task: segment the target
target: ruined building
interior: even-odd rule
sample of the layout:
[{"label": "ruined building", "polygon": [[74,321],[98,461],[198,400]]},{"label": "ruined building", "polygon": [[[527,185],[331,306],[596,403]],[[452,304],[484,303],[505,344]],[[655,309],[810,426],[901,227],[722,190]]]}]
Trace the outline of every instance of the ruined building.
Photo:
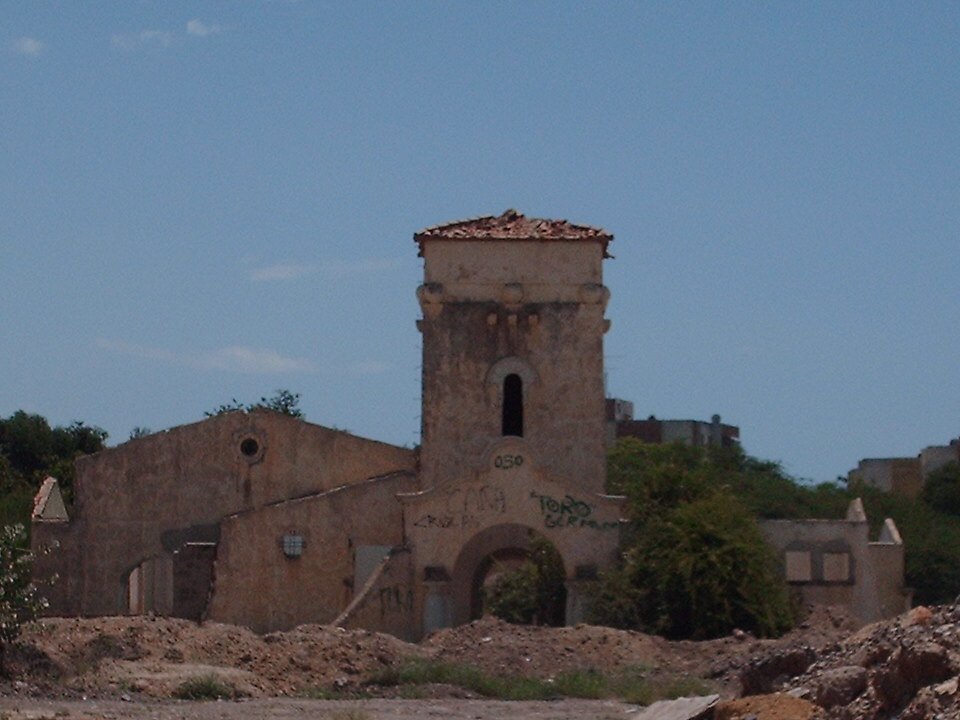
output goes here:
[{"label": "ruined building", "polygon": [[846,481],[852,486],[861,484],[874,487],[884,491],[896,493],[915,498],[921,494],[929,476],[949,463],[960,462],[960,437],[943,446],[929,446],[922,449],[918,455],[911,457],[867,458],[859,460],[858,467],[849,471]]},{"label": "ruined building", "polygon": [[477,616],[482,584],[496,561],[524,555],[535,532],[550,541],[563,558],[566,574],[566,622],[582,619],[582,583],[616,560],[621,499],[603,495],[605,476],[603,336],[609,324],[603,315],[610,294],[602,280],[602,266],[612,236],[602,230],[561,221],[533,220],[512,212],[425,229],[414,236],[424,261],[424,281],[418,290],[423,340],[422,443],[418,453],[268,412],[230,413],[126,443],[78,461],[74,505],[68,519],[54,481],[44,486],[35,509],[33,537],[37,546],[59,541],[60,550],[41,559],[39,574],[58,573],[61,580],[50,589],[53,613],[93,615],[151,612],[241,624],[260,631],[333,621],[387,631],[408,639]]},{"label": "ruined building", "polygon": [[[333,623],[384,631],[410,639],[478,616],[483,585],[498,565],[524,557],[536,536],[550,541],[564,561],[567,624],[584,618],[585,585],[617,559],[623,498],[604,495],[607,432],[602,351],[608,295],[601,272],[611,235],[602,230],[558,220],[537,220],[510,210],[504,214],[431,227],[414,235],[424,262],[424,281],[417,291],[422,313],[422,442],[418,451],[365,439],[267,411],[228,413],[132,441],[78,460],[74,503],[68,514],[55,480],[48,480],[36,499],[32,536],[35,547],[59,543],[59,550],[37,560],[38,575],[60,575],[48,592],[54,615],[104,615],[147,612],[245,625],[257,631],[284,629],[304,623]],[[859,527],[851,534],[825,538],[834,556],[850,549],[847,576],[831,575],[830,583],[861,585],[874,555],[853,550]],[[784,552],[824,545],[820,536],[787,542]],[[902,548],[899,544],[900,578],[888,581],[902,587]],[[725,436],[717,418],[710,432]]]}]

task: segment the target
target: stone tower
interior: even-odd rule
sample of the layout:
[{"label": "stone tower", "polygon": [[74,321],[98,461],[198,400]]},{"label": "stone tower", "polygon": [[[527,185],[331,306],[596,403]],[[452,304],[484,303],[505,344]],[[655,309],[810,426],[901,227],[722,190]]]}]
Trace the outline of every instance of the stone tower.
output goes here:
[{"label": "stone tower", "polygon": [[610,291],[602,285],[602,264],[611,235],[602,230],[558,220],[533,219],[510,209],[498,217],[486,217],[427,228],[414,235],[425,262],[425,282],[417,291],[424,318],[418,323],[423,335],[421,481],[426,488],[463,476],[507,436],[521,438],[542,469],[587,492],[602,492],[605,478],[603,335],[610,323],[603,317]]},{"label": "stone tower", "polygon": [[494,569],[529,553],[538,539],[551,543],[564,563],[566,607],[562,620],[570,624],[584,618],[584,583],[616,560],[622,499],[603,495],[605,466],[603,335],[609,325],[603,316],[609,293],[602,283],[602,263],[612,236],[604,231],[559,220],[532,219],[510,210],[502,214],[428,228],[414,235],[425,262],[425,279],[418,291],[423,316],[418,325],[423,335],[423,393],[420,492],[398,496],[404,505],[405,547],[409,548],[421,633],[465,622],[482,614],[485,588]]}]

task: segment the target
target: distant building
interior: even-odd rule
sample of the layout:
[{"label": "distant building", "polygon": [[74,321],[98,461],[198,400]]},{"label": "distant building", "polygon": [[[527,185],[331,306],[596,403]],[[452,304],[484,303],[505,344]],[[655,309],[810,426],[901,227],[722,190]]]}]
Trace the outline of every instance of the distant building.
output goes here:
[{"label": "distant building", "polygon": [[722,417],[713,414],[710,422],[691,420],[666,420],[658,419],[652,415],[645,420],[634,420],[633,415],[633,403],[625,400],[610,398],[606,402],[606,412],[608,440],[612,445],[618,438],[631,437],[650,443],[661,444],[676,442],[697,446],[714,446],[729,447],[739,445],[740,427],[720,423]]},{"label": "distant building", "polygon": [[858,497],[850,503],[845,518],[840,520],[807,519],[799,520],[765,520],[760,522],[761,529],[769,544],[779,552],[786,580],[806,604],[842,605],[848,608],[860,623],[865,624],[896,615],[910,608],[913,593],[904,586],[904,545],[894,520],[887,518],[876,541],[869,541],[869,526],[862,502]]},{"label": "distant building", "polygon": [[910,497],[916,497],[921,493],[929,475],[950,462],[960,462],[960,438],[949,441],[949,445],[925,447],[916,457],[866,458],[860,460],[857,467],[848,472],[847,481],[850,485],[859,484],[876,488],[888,492],[893,492]]}]

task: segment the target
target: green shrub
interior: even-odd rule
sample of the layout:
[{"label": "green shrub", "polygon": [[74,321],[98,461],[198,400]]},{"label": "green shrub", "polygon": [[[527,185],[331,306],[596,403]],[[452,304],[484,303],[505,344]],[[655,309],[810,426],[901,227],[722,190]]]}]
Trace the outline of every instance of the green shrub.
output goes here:
[{"label": "green shrub", "polygon": [[943,513],[960,517],[960,463],[950,462],[932,473],[927,477],[923,493],[923,500],[933,508]]},{"label": "green shrub", "polygon": [[33,555],[25,545],[26,535],[21,524],[0,527],[0,674],[5,672],[6,649],[19,635],[23,624],[36,618],[39,612],[47,607],[47,602],[40,594],[31,577]]},{"label": "green shrub", "polygon": [[630,439],[618,443],[610,453],[609,490],[627,496],[631,527],[624,540],[623,564],[604,575],[596,590],[590,615],[593,622],[657,633],[676,638],[708,638],[723,635],[738,627],[764,636],[780,634],[793,624],[793,610],[773,552],[761,536],[753,511],[733,493],[736,488],[746,496],[759,495],[755,488],[789,482],[775,465],[752,461],[737,448],[703,448],[679,444],[653,445]]},{"label": "green shrub", "polygon": [[533,534],[531,538],[531,557],[517,569],[503,573],[488,591],[484,601],[484,609],[502,620],[517,624],[563,625],[566,595],[564,566],[560,555],[553,545],[539,535]]},{"label": "green shrub", "polygon": [[673,638],[703,639],[724,635],[736,627],[764,636],[776,635],[790,628],[794,619],[785,584],[778,574],[775,556],[761,535],[752,515],[728,492],[716,491],[701,498],[678,506],[647,522],[635,545],[627,551],[624,568],[607,576],[592,610],[594,621],[624,627],[636,627]]},{"label": "green shrub", "polygon": [[185,700],[208,700],[231,699],[241,696],[238,690],[231,684],[222,680],[216,675],[212,673],[191,678],[180,684],[174,692],[174,697]]}]

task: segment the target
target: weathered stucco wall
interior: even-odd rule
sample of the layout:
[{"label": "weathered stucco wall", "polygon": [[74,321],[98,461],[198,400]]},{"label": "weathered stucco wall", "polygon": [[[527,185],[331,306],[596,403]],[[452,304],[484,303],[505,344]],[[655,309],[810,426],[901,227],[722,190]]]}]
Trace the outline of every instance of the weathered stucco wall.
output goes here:
[{"label": "weathered stucco wall", "polygon": [[[587,492],[563,480],[551,477],[538,464],[539,457],[522,438],[505,438],[484,459],[487,467],[418,493],[402,497],[407,540],[414,554],[418,607],[433,606],[435,617],[445,617],[455,624],[470,621],[472,592],[480,562],[494,553],[510,549],[528,550],[530,530],[549,541],[562,556],[567,578],[572,583],[609,567],[616,561],[623,499]],[[425,617],[423,632],[435,629]]]},{"label": "weathered stucco wall", "polygon": [[523,378],[523,436],[541,456],[544,470],[590,492],[602,492],[605,480],[605,444],[603,363],[604,310],[609,293],[600,283],[603,251],[599,243],[555,242],[479,242],[449,240],[423,243],[426,282],[419,293],[424,316],[419,325],[423,334],[422,478],[425,487],[474,471],[502,433],[503,375],[514,372]]},{"label": "weathered stucco wall", "polygon": [[[133,441],[77,461],[76,499],[68,529],[62,532],[61,543],[74,549],[68,574],[74,584],[69,604],[52,606],[50,611],[91,615],[117,614],[128,611],[127,577],[142,561],[175,553],[187,543],[219,541],[219,520],[225,515],[397,471],[415,469],[414,451],[356,437],[271,412],[242,413],[238,411]],[[157,599],[165,607],[173,607],[174,587],[158,588]]]},{"label": "weathered stucco wall", "polygon": [[865,624],[896,615],[909,607],[911,594],[903,585],[904,561],[904,547],[890,519],[878,542],[870,542],[868,537],[869,527],[865,517],[856,517],[856,513],[849,520],[766,520],[759,524],[768,542],[779,552],[787,582],[800,593],[804,603],[842,605],[850,609],[860,623]]},{"label": "weathered stucco wall", "polygon": [[[403,543],[401,508],[395,497],[395,493],[414,491],[418,485],[414,473],[403,472],[311,496],[279,503],[225,517],[222,523],[221,540],[214,568],[215,588],[207,615],[209,619],[248,626],[257,631],[285,629],[304,623],[328,623],[333,621],[348,604],[358,588],[354,588],[355,552],[362,546],[399,546]],[[282,543],[285,536],[303,538],[302,554],[288,558]],[[384,617],[382,626],[373,625],[370,629],[396,630],[394,617]]]}]

